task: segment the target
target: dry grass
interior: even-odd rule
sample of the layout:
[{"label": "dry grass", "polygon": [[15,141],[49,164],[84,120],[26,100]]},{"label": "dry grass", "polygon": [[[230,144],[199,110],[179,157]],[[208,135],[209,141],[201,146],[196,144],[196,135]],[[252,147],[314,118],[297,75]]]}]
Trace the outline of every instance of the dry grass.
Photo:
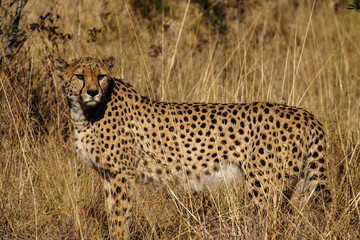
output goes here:
[{"label": "dry grass", "polygon": [[[346,4],[340,5],[337,12],[325,1],[298,1],[297,5],[288,1],[244,1],[244,12],[234,6],[236,1],[227,1],[226,18],[217,19],[213,12],[216,4],[205,12],[200,9],[200,5],[183,1],[163,1],[168,8],[163,15],[173,21],[169,26],[161,14],[152,13],[145,18],[128,3],[124,4],[117,1],[81,1],[34,1],[27,4],[22,22],[24,26],[36,20],[40,13],[52,10],[53,22],[46,22],[45,26],[59,26],[58,33],[71,33],[72,39],[64,39],[45,30],[35,32],[12,62],[5,64],[0,77],[0,237],[14,237],[30,239],[100,239],[107,236],[107,224],[100,178],[76,158],[68,109],[58,83],[53,77],[52,59],[60,56],[67,59],[77,56],[89,55],[102,57],[113,55],[117,60],[114,75],[125,79],[143,94],[165,101],[238,102],[263,101],[279,102],[306,108],[322,121],[329,140],[329,181],[334,199],[333,205],[324,218],[313,210],[284,214],[275,206],[269,206],[269,214],[265,216],[255,214],[251,204],[245,197],[241,185],[221,189],[204,195],[194,196],[190,193],[163,192],[146,186],[138,192],[135,219],[132,225],[133,239],[273,239],[360,239],[360,233],[360,100],[360,80],[358,32],[359,12],[346,10]],[[228,29],[222,33],[216,33],[216,27],[210,22],[214,19],[221,22]],[[210,1],[220,5],[221,1]]]}]

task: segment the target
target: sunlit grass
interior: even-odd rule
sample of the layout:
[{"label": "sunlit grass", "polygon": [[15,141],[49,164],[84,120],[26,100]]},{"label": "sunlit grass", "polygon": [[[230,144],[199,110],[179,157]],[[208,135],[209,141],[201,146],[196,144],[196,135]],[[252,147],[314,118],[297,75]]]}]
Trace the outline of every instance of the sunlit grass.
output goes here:
[{"label": "sunlit grass", "polygon": [[[139,188],[132,227],[132,237],[141,239],[260,239],[280,237],[286,239],[360,239],[360,153],[359,149],[360,129],[360,80],[358,32],[359,13],[340,7],[337,14],[328,3],[304,1],[297,6],[286,1],[245,3],[243,14],[229,2],[227,10],[227,32],[218,35],[207,17],[198,5],[184,1],[163,1],[170,9],[166,16],[157,13],[150,19],[144,19],[131,7],[130,0],[126,6],[118,1],[60,1],[52,11],[61,17],[54,20],[59,32],[72,34],[71,40],[51,39],[44,30],[34,34],[11,63],[6,63],[0,75],[0,237],[17,237],[47,239],[102,239],[108,235],[101,178],[77,159],[73,145],[72,128],[67,105],[58,81],[53,76],[52,62],[56,57],[69,58],[89,55],[103,57],[112,55],[117,59],[113,74],[132,84],[140,93],[161,101],[220,102],[240,102],[265,101],[285,103],[307,109],[322,121],[328,140],[329,183],[333,196],[333,204],[324,218],[309,208],[290,214],[283,213],[278,206],[268,205],[268,215],[257,214],[252,203],[245,196],[242,183],[195,196],[190,192],[176,192],[172,189],[160,190],[148,185]],[[42,11],[48,11],[55,3],[29,2],[22,24],[32,23]],[[90,34],[94,28],[99,30],[95,36]],[[169,18],[172,22],[164,28]]]}]

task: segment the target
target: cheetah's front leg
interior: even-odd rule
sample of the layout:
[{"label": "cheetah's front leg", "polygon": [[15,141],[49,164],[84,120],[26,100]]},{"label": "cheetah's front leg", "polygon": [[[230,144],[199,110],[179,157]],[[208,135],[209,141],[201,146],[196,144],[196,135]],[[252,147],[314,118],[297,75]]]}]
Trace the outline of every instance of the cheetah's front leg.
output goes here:
[{"label": "cheetah's front leg", "polygon": [[110,219],[109,224],[110,222],[110,233],[111,239],[115,240],[120,239],[128,239],[129,231],[129,220],[132,210],[132,206],[130,198],[130,185],[131,180],[123,175],[119,174],[105,183],[105,189],[106,203]]}]

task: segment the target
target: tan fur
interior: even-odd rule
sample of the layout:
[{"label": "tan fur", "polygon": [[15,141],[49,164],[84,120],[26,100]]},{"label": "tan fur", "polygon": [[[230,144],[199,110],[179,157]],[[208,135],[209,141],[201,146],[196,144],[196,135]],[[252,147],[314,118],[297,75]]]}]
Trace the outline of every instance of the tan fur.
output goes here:
[{"label": "tan fur", "polygon": [[114,65],[114,58],[109,58],[102,61],[94,58],[74,59],[70,64],[60,59],[54,62],[70,105],[71,114],[75,127],[75,145],[80,158],[104,177],[107,204],[111,211],[113,239],[124,239],[128,237],[128,221],[131,216],[133,190],[136,184],[151,182],[172,188],[181,189],[189,187],[196,191],[203,191],[214,187],[223,182],[246,181],[247,194],[261,209],[262,203],[272,200],[285,203],[294,198],[294,192],[298,195],[307,194],[305,199],[313,199],[318,200],[317,196],[320,192],[325,199],[330,200],[330,193],[327,189],[325,181],[327,172],[327,164],[324,158],[325,138],[321,125],[312,114],[302,109],[279,104],[273,104],[265,102],[242,104],[171,103],[153,101],[140,95],[128,84],[120,80],[111,78],[109,70]]}]

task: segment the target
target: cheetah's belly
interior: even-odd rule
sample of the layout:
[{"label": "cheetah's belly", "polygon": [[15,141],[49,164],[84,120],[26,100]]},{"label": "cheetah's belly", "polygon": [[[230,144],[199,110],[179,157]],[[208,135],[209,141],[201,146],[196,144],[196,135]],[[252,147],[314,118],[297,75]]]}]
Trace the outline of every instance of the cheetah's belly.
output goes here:
[{"label": "cheetah's belly", "polygon": [[210,190],[215,188],[220,185],[225,184],[229,184],[237,180],[238,181],[240,180],[241,174],[240,168],[237,165],[229,163],[228,164],[224,164],[220,169],[220,170],[215,172],[215,171],[211,172],[210,175],[204,175],[200,176],[200,179],[189,178],[189,184],[191,189],[197,192],[202,192],[210,189]]}]

